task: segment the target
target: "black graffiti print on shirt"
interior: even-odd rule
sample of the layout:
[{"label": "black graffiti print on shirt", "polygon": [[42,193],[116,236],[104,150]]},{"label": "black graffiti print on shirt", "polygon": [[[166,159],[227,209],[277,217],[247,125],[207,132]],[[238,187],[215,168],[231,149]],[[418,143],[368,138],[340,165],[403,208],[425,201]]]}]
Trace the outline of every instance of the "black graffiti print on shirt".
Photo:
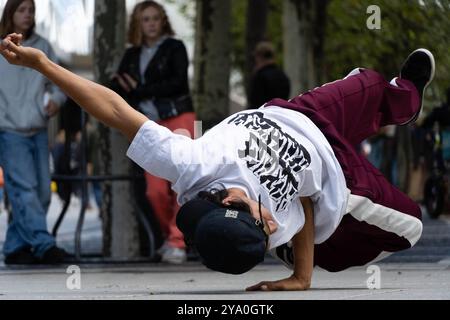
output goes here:
[{"label": "black graffiti print on shirt", "polygon": [[304,147],[288,134],[284,132],[274,121],[264,117],[264,114],[260,112],[244,113],[238,114],[227,123],[239,126],[243,126],[250,130],[249,137],[245,142],[245,147],[238,151],[239,158],[246,161],[247,166],[260,181],[261,185],[267,190],[271,198],[276,204],[276,211],[279,212],[284,210],[297,194],[299,186],[299,173],[310,165],[311,159],[310,155]]}]

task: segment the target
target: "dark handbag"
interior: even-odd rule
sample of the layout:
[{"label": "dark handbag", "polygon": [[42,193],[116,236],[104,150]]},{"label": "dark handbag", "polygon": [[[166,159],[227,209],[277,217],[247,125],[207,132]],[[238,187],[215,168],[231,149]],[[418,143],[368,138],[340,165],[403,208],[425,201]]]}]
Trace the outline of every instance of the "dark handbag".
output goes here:
[{"label": "dark handbag", "polygon": [[193,107],[192,100],[190,95],[186,95],[176,98],[157,98],[153,99],[153,103],[158,111],[159,116],[161,120],[177,116],[183,113],[193,111]]}]

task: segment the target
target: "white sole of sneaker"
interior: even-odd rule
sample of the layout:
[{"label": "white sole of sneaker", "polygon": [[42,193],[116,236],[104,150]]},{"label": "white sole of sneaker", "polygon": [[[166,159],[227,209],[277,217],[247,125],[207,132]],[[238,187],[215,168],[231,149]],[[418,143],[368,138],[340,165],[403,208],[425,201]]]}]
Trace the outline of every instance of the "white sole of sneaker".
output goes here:
[{"label": "white sole of sneaker", "polygon": [[350,77],[351,76],[356,75],[361,73],[361,70],[365,69],[363,68],[358,67],[354,69],[347,75],[347,76],[343,78],[344,80]]}]

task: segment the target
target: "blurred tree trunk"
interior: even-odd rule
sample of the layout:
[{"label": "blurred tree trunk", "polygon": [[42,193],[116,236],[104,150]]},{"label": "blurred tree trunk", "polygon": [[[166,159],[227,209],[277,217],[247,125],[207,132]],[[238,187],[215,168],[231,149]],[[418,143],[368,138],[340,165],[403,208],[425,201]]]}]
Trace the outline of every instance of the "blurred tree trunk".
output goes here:
[{"label": "blurred tree trunk", "polygon": [[[119,258],[131,258],[139,255],[139,244],[138,225],[131,199],[131,186],[129,182],[111,182],[104,183],[103,192],[103,204],[101,210],[103,221],[103,247],[104,255]],[[94,55],[94,72],[97,83],[107,84],[110,78],[115,71],[123,53],[125,46],[126,0],[109,1],[105,0],[95,0]],[[117,130],[98,124],[100,136],[101,159],[103,175],[118,174],[128,175],[130,171],[130,161],[125,156],[128,146],[128,142]]]},{"label": "blurred tree trunk", "polygon": [[316,8],[314,24],[314,27],[316,38],[314,45],[314,61],[315,59],[316,77],[317,85],[320,85],[324,83],[328,77],[326,73],[325,66],[325,50],[324,46],[326,34],[327,16],[327,7],[330,0],[316,0],[315,4]]},{"label": "blurred tree trunk", "polygon": [[410,182],[411,166],[413,158],[411,126],[396,126],[396,145],[398,146],[396,152],[396,164],[397,180],[398,188],[402,191],[406,193],[408,192]]},{"label": "blurred tree trunk", "polygon": [[231,9],[231,0],[196,0],[196,15],[195,63],[194,88],[193,92],[195,108],[199,119],[203,121],[203,130],[207,130],[225,118],[229,113],[229,83],[231,59],[230,60],[231,46],[230,31]]},{"label": "blurred tree trunk", "polygon": [[323,45],[325,34],[325,23],[326,11],[328,0],[285,0],[283,6],[284,63],[285,70],[291,80],[292,95],[296,95],[311,89],[320,84],[324,77],[323,72]]},{"label": "blurred tree trunk", "polygon": [[266,39],[267,21],[269,6],[269,0],[248,0],[247,13],[246,15],[245,58],[246,69],[244,73],[244,81],[246,89],[247,101],[249,100],[249,88],[251,76],[254,68],[254,62],[253,53],[256,46],[259,42]]}]

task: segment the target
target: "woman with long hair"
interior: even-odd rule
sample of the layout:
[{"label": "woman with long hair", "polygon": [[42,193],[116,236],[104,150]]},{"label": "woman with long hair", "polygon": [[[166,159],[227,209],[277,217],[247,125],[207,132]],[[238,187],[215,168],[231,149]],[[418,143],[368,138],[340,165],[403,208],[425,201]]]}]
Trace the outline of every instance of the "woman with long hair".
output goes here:
[{"label": "woman with long hair", "polygon": [[[195,114],[193,110],[188,81],[188,67],[189,63],[186,49],[182,41],[173,38],[174,32],[169,19],[163,6],[154,1],[144,1],[135,5],[130,22],[128,40],[131,46],[125,53],[113,83],[112,88],[127,100],[130,104],[149,118],[172,131],[182,131],[193,137],[194,131]],[[174,192],[171,190],[169,181],[145,173],[147,187],[146,194],[155,215],[159,221],[164,240],[163,244],[159,251],[164,262],[173,263],[183,263],[186,259],[186,248],[182,234],[176,226],[176,214],[179,209]]]},{"label": "woman with long hair", "polygon": [[[0,59],[0,73],[2,77],[0,81],[0,165],[4,169],[5,189],[12,208],[12,220],[9,224],[3,249],[6,264],[29,264],[40,263],[49,264],[62,262],[66,252],[56,246],[54,237],[47,232],[46,215],[51,199],[47,125],[50,118],[56,115],[66,96],[54,85],[42,75],[31,69],[11,67],[5,59]],[[57,57],[48,41],[35,33],[35,2],[31,0],[7,0],[0,23],[0,37],[4,37],[13,32],[23,35],[23,46],[36,48],[46,53],[55,62]]]}]

